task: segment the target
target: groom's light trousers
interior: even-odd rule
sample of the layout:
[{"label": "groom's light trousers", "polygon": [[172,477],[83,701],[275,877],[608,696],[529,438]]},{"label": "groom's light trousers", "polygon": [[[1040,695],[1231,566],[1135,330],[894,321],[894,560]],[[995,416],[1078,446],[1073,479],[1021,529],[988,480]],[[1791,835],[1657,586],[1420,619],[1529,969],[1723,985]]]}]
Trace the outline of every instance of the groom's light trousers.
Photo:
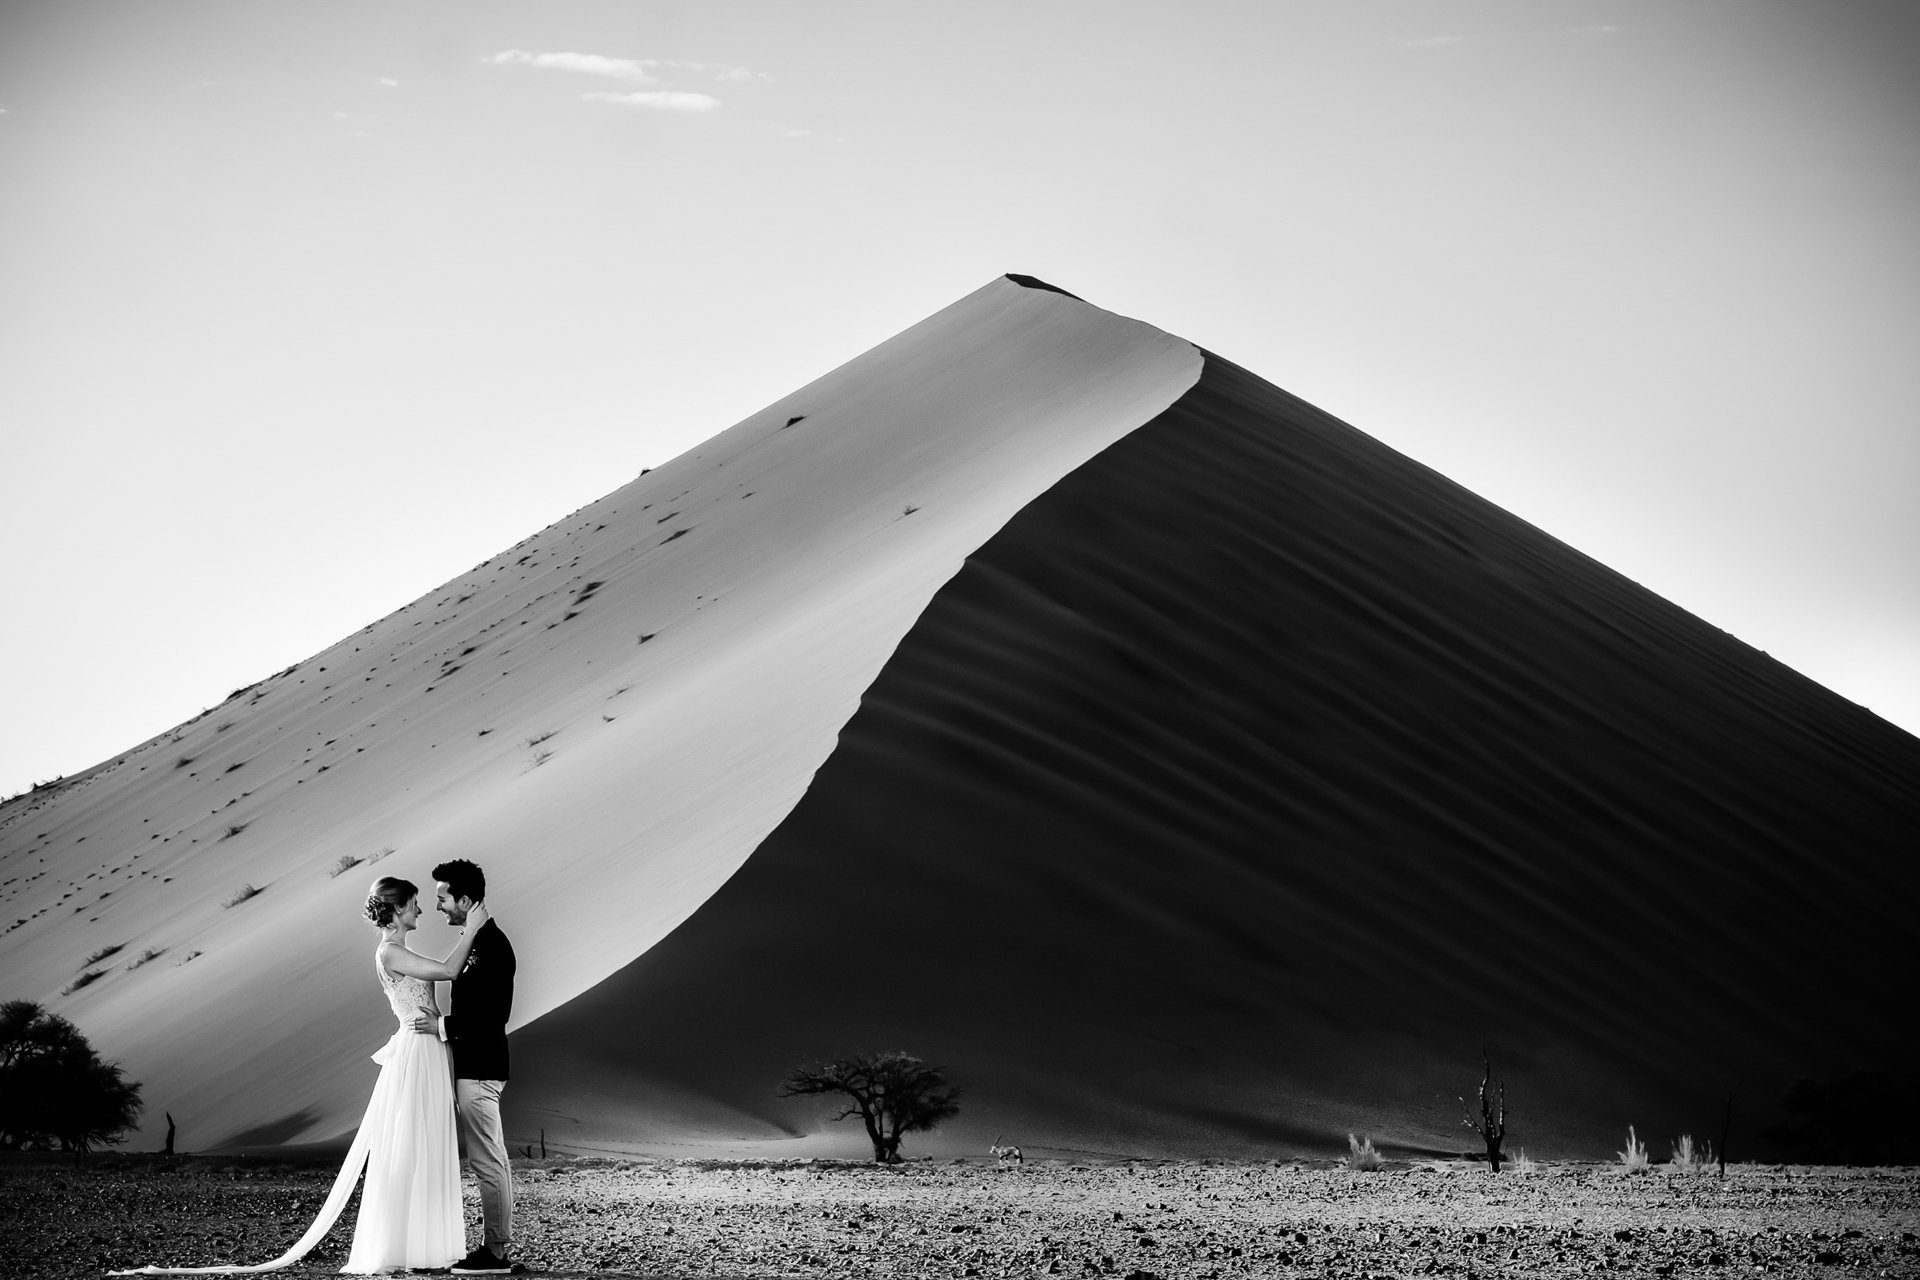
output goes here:
[{"label": "groom's light trousers", "polygon": [[456,1102],[469,1164],[480,1191],[485,1245],[503,1257],[512,1240],[513,1184],[498,1102],[505,1082],[460,1078],[456,1080]]}]

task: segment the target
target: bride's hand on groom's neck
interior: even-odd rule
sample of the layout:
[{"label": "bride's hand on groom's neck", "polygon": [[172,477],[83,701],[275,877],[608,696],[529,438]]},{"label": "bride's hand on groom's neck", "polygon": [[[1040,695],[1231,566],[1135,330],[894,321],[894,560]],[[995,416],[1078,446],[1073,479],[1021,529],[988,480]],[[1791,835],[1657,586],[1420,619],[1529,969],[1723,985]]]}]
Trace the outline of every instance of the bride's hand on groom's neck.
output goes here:
[{"label": "bride's hand on groom's neck", "polygon": [[476,902],[468,912],[466,922],[469,928],[476,930],[484,925],[491,918],[483,902]]}]

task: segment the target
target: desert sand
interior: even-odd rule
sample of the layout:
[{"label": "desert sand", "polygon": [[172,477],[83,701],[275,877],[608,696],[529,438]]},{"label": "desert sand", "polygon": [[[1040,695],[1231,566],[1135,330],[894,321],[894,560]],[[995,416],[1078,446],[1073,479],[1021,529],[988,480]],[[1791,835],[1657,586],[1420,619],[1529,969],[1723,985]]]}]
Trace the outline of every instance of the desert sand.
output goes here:
[{"label": "desert sand", "polygon": [[[1920,1053],[1913,902],[1920,899],[1920,741],[1342,423],[1211,354],[1194,390],[1024,509],[941,590],[880,674],[802,801],[728,884],[642,959],[520,1036],[528,1090],[552,1101],[536,1122],[564,1140],[670,1155],[693,1136],[756,1138],[752,1117],[817,1149],[809,1113],[770,1094],[795,1059],[898,1045],[946,1066],[969,1095],[944,1151],[981,1151],[997,1136],[1057,1155],[1250,1157],[1339,1152],[1355,1131],[1404,1154],[1447,1155],[1474,1145],[1459,1121],[1489,1052],[1510,1093],[1512,1141],[1554,1158],[1606,1158],[1634,1123],[1661,1155],[1679,1133],[1720,1139],[1731,1093],[1733,1155],[1788,1154],[1778,1104],[1794,1080],[1884,1070],[1911,1081]],[[1835,1123],[1856,1139],[1894,1123],[1872,1107]]]},{"label": "desert sand", "polygon": [[[248,687],[197,720],[0,811],[0,993],[47,1002],[138,1078],[195,1147],[324,1139],[353,1128],[372,1084],[371,1054],[391,1031],[372,979],[373,936],[356,911],[376,873],[425,881],[436,861],[467,855],[487,868],[499,918],[522,954],[515,1022],[527,1023],[614,972],[672,929],[732,873],[797,800],[887,655],[966,554],[1061,476],[1167,406],[1199,376],[1198,351],[1149,327],[1001,279],[766,410],[282,674]],[[425,928],[419,946],[445,951],[451,932]],[[259,895],[222,907],[244,885]]]},{"label": "desert sand", "polygon": [[[1730,1166],[1729,1176],[1623,1175],[1616,1166],[1568,1165],[1497,1178],[1457,1165],[1405,1166],[1359,1175],[1334,1166],[1173,1162],[1124,1165],[1030,1165],[1018,1169],[944,1162],[887,1168],[838,1164],[544,1160],[517,1165],[525,1260],[532,1274],[680,1276],[1096,1276],[1206,1280],[1242,1276],[1572,1276],[1607,1271],[1636,1276],[1911,1276],[1920,1273],[1916,1171]],[[266,1258],[303,1225],[302,1213],[325,1195],[326,1169],[257,1161],[93,1161],[85,1167],[0,1165],[0,1213],[9,1223],[10,1259],[42,1277],[81,1277],[156,1255],[179,1261]],[[344,1259],[350,1228],[341,1225],[305,1264],[281,1275],[325,1275]]]},{"label": "desert sand", "polygon": [[394,615],[111,763],[0,808],[0,993],[44,1000],[147,1084],[151,1143],[164,1107],[190,1149],[333,1140],[358,1117],[387,1028],[356,906],[370,876],[470,855],[490,870],[493,906],[522,958],[508,1136],[583,1155],[857,1156],[860,1139],[772,1089],[795,1062],[850,1050],[903,1048],[944,1065],[965,1092],[962,1115],[922,1149],[975,1154],[998,1136],[1061,1159],[1326,1155],[1358,1131],[1399,1157],[1453,1157],[1473,1144],[1458,1122],[1487,1052],[1510,1089],[1513,1143],[1551,1158],[1604,1158],[1632,1123],[1653,1140],[1721,1134],[1730,1094],[1735,1158],[1787,1153],[1778,1103],[1793,1080],[1881,1070],[1906,1083],[1920,1061],[1911,905],[1920,889],[1920,742],[1234,363],[1057,291],[1003,279]]}]

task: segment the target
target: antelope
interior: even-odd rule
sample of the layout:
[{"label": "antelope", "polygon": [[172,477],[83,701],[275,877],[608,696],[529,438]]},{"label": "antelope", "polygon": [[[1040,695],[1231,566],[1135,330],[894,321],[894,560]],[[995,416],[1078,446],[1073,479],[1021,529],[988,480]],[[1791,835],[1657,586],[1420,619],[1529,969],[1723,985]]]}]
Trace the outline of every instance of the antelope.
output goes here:
[{"label": "antelope", "polygon": [[1023,1156],[1019,1147],[1014,1145],[1002,1145],[998,1136],[988,1150],[1001,1164],[1023,1164]]}]

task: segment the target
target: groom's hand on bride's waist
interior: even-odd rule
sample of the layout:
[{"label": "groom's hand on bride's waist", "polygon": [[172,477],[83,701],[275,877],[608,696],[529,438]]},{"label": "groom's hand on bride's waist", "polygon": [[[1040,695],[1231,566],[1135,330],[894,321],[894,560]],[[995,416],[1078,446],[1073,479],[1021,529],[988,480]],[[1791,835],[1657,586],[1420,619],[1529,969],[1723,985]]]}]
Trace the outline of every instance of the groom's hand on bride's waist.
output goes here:
[{"label": "groom's hand on bride's waist", "polygon": [[437,1034],[439,1026],[439,1015],[434,1011],[421,1007],[408,1025],[414,1032],[424,1034]]}]

